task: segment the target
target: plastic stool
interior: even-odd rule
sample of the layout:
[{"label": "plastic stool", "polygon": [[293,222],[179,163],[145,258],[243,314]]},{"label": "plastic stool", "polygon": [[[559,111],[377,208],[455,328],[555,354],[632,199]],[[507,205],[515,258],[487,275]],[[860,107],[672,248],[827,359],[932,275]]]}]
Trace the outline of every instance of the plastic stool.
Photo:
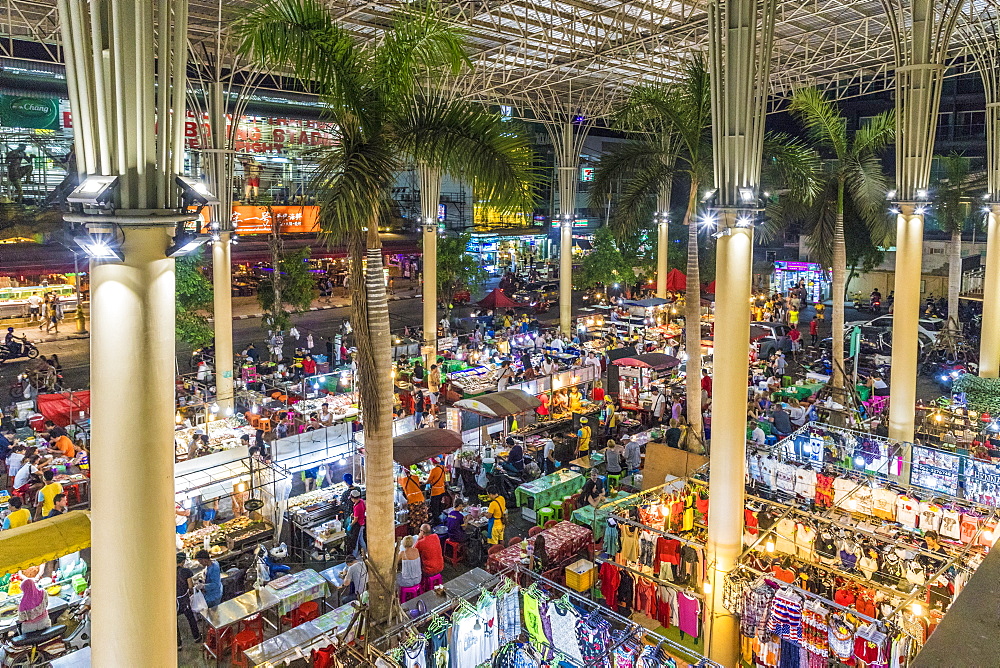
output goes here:
[{"label": "plastic stool", "polygon": [[297,619],[296,625],[302,624],[316,619],[320,614],[320,607],[318,601],[307,601],[299,606],[295,612]]},{"label": "plastic stool", "polygon": [[244,668],[249,666],[249,663],[243,651],[262,643],[264,639],[262,634],[258,634],[251,630],[243,630],[234,637],[231,649],[231,655],[230,660],[232,666]]},{"label": "plastic stool", "polygon": [[442,575],[439,573],[433,575],[425,576],[422,581],[422,585],[423,592],[425,592],[433,590],[435,586],[443,584],[443,580]]},{"label": "plastic stool", "polygon": [[767,435],[765,438],[765,444],[768,445],[773,445],[777,443],[778,439],[776,435]]},{"label": "plastic stool", "polygon": [[563,508],[562,517],[572,517],[572,513],[576,510],[576,504],[573,499],[573,497],[569,497],[562,502],[562,510]]},{"label": "plastic stool", "polygon": [[784,389],[793,385],[793,381],[791,375],[785,375],[781,377],[781,385]]},{"label": "plastic stool", "polygon": [[264,620],[261,614],[259,613],[240,621],[239,628],[239,632],[250,631],[262,637],[264,633]]},{"label": "plastic stool", "polygon": [[63,490],[66,494],[69,505],[74,505],[81,502],[81,497],[79,485],[68,485],[63,488]]},{"label": "plastic stool", "polygon": [[456,565],[465,559],[466,547],[461,543],[450,540],[446,540],[443,555],[445,560],[451,564]]},{"label": "plastic stool", "polygon": [[560,520],[564,519],[563,501],[558,501],[552,503],[550,507],[553,511],[551,519]]},{"label": "plastic stool", "polygon": [[537,518],[537,526],[543,526],[546,521],[553,519],[554,510],[550,507],[544,507],[536,510]]},{"label": "plastic stool", "polygon": [[420,584],[409,587],[400,587],[400,602],[404,603],[411,599],[415,598],[422,593]]},{"label": "plastic stool", "polygon": [[623,476],[620,472],[619,474],[607,474],[607,482],[609,494],[611,486],[618,487]]},{"label": "plastic stool", "polygon": [[218,630],[208,625],[206,630],[205,639],[206,653],[212,652],[216,657],[221,659],[226,652],[231,648],[232,630],[229,626]]}]

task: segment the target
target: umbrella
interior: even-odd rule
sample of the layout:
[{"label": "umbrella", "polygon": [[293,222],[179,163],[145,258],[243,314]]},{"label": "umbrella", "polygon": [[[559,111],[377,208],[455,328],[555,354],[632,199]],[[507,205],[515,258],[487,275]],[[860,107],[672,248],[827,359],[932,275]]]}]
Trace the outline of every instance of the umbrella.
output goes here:
[{"label": "umbrella", "polygon": [[455,406],[474,413],[489,417],[500,417],[519,414],[538,407],[542,404],[537,397],[519,389],[514,389],[489,394],[472,399],[464,399],[456,402]]},{"label": "umbrella", "polygon": [[456,451],[462,444],[462,436],[453,430],[434,428],[415,429],[415,430],[393,438],[393,459],[402,466],[410,466],[439,455],[448,454]]},{"label": "umbrella", "polygon": [[666,282],[666,289],[669,291],[681,291],[686,289],[686,275],[682,272],[675,268],[668,271]]},{"label": "umbrella", "polygon": [[497,288],[487,295],[485,298],[478,302],[479,305],[488,308],[514,308],[520,305],[508,297],[501,289]]}]

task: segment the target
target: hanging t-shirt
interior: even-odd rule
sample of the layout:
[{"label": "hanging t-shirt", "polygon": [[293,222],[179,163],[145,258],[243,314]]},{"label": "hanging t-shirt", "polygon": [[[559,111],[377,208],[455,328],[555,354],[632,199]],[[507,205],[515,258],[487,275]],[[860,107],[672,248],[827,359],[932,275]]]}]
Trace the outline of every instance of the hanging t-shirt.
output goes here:
[{"label": "hanging t-shirt", "polygon": [[922,502],[920,505],[920,514],[919,525],[922,531],[939,531],[941,523],[943,511],[942,507],[932,502]]},{"label": "hanging t-shirt", "polygon": [[842,508],[849,512],[854,512],[857,506],[852,494],[854,490],[858,485],[855,481],[845,478],[837,478],[833,480],[834,503],[835,507]]},{"label": "hanging t-shirt", "polygon": [[497,601],[496,605],[500,637],[498,641],[502,644],[512,642],[521,635],[520,596],[518,586],[514,588]]},{"label": "hanging t-shirt", "polygon": [[575,626],[580,623],[580,617],[573,606],[559,601],[548,606],[548,612],[553,646],[563,654],[567,660],[581,667],[585,665],[580,649]]},{"label": "hanging t-shirt", "polygon": [[812,468],[806,467],[801,467],[796,469],[795,494],[804,499],[811,500],[815,499],[817,479],[817,474]]},{"label": "hanging t-shirt", "polygon": [[[540,611],[539,600],[532,596],[526,593],[522,593],[522,610],[524,625],[530,639],[537,644],[547,644],[548,640],[545,634]],[[457,668],[453,662],[452,668]],[[454,648],[451,653],[454,654]]]},{"label": "hanging t-shirt", "polygon": [[770,489],[775,489],[777,485],[776,479],[778,463],[775,458],[769,456],[760,459],[761,478],[764,484]]},{"label": "hanging t-shirt", "polygon": [[617,610],[617,592],[620,581],[619,568],[608,562],[603,562],[599,570],[601,582],[600,589],[606,603],[610,609]]},{"label": "hanging t-shirt", "polygon": [[941,536],[947,538],[954,540],[959,540],[961,536],[961,515],[958,511],[942,509],[939,527],[938,531]]},{"label": "hanging t-shirt", "polygon": [[700,634],[700,600],[682,591],[677,593],[678,621],[677,627],[682,631],[696,639]]},{"label": "hanging t-shirt", "polygon": [[474,668],[480,664],[483,653],[483,646],[484,637],[481,632],[482,624],[476,615],[472,614],[460,618],[456,623],[453,619],[453,631],[451,640],[449,644],[450,652],[451,668]]},{"label": "hanging t-shirt", "polygon": [[423,638],[411,644],[402,646],[402,655],[401,660],[405,668],[428,668],[426,662],[427,642]]},{"label": "hanging t-shirt", "polygon": [[796,548],[796,554],[798,558],[808,561],[812,561],[814,556],[814,544],[817,534],[816,530],[807,524],[799,523],[796,528],[795,542]]},{"label": "hanging t-shirt", "polygon": [[794,494],[795,488],[796,473],[797,469],[793,465],[785,463],[779,463],[776,468],[776,479],[777,489],[788,494]]},{"label": "hanging t-shirt", "polygon": [[917,499],[903,495],[901,495],[897,498],[896,507],[896,521],[905,526],[913,529],[917,528],[919,521],[918,515],[920,507],[920,503]]},{"label": "hanging t-shirt", "polygon": [[796,524],[794,520],[788,518],[784,518],[778,522],[775,528],[775,550],[787,554],[795,554],[795,540]]},{"label": "hanging t-shirt", "polygon": [[816,484],[816,494],[815,498],[816,504],[822,508],[828,508],[832,506],[834,502],[834,490],[833,485],[834,481],[833,477],[818,473]]},{"label": "hanging t-shirt", "polygon": [[857,503],[855,512],[864,515],[872,515],[873,493],[873,488],[864,484],[857,488],[853,496]]},{"label": "hanging t-shirt", "polygon": [[877,517],[891,521],[895,521],[896,506],[898,495],[892,490],[885,488],[875,488],[873,491],[872,510],[872,514]]}]

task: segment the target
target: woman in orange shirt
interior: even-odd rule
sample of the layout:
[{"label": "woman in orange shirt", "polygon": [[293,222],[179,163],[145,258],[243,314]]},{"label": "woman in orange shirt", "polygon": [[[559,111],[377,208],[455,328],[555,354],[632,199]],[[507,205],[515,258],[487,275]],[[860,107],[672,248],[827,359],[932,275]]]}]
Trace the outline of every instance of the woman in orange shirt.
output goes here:
[{"label": "woman in orange shirt", "polygon": [[408,513],[408,524],[412,534],[417,534],[422,523],[427,522],[428,512],[426,501],[419,478],[414,473],[408,473],[397,480],[407,500]]}]

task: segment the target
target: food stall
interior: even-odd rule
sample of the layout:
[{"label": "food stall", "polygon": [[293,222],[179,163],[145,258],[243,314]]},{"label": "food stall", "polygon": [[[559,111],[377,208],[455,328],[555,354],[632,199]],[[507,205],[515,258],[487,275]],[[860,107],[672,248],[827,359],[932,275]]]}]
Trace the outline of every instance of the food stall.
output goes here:
[{"label": "food stall", "polygon": [[678,379],[670,372],[681,364],[677,358],[661,353],[647,353],[639,355],[617,359],[611,363],[618,369],[618,390],[621,408],[629,410],[650,410],[653,398],[653,391],[659,388],[669,390]]},{"label": "food stall", "polygon": [[29,313],[28,298],[34,295],[42,298],[46,294],[58,295],[60,305],[65,313],[75,311],[77,302],[76,287],[71,284],[48,284],[50,285],[16,286],[0,287],[0,317],[12,317],[25,316]]},{"label": "food stall", "polygon": [[543,403],[535,396],[521,389],[510,389],[502,392],[496,392],[475,398],[464,399],[456,402],[454,406],[465,412],[478,416],[477,427],[462,431],[462,439],[465,443],[477,445],[481,448],[489,444],[490,440],[503,440],[509,430],[507,419],[535,410]]}]

